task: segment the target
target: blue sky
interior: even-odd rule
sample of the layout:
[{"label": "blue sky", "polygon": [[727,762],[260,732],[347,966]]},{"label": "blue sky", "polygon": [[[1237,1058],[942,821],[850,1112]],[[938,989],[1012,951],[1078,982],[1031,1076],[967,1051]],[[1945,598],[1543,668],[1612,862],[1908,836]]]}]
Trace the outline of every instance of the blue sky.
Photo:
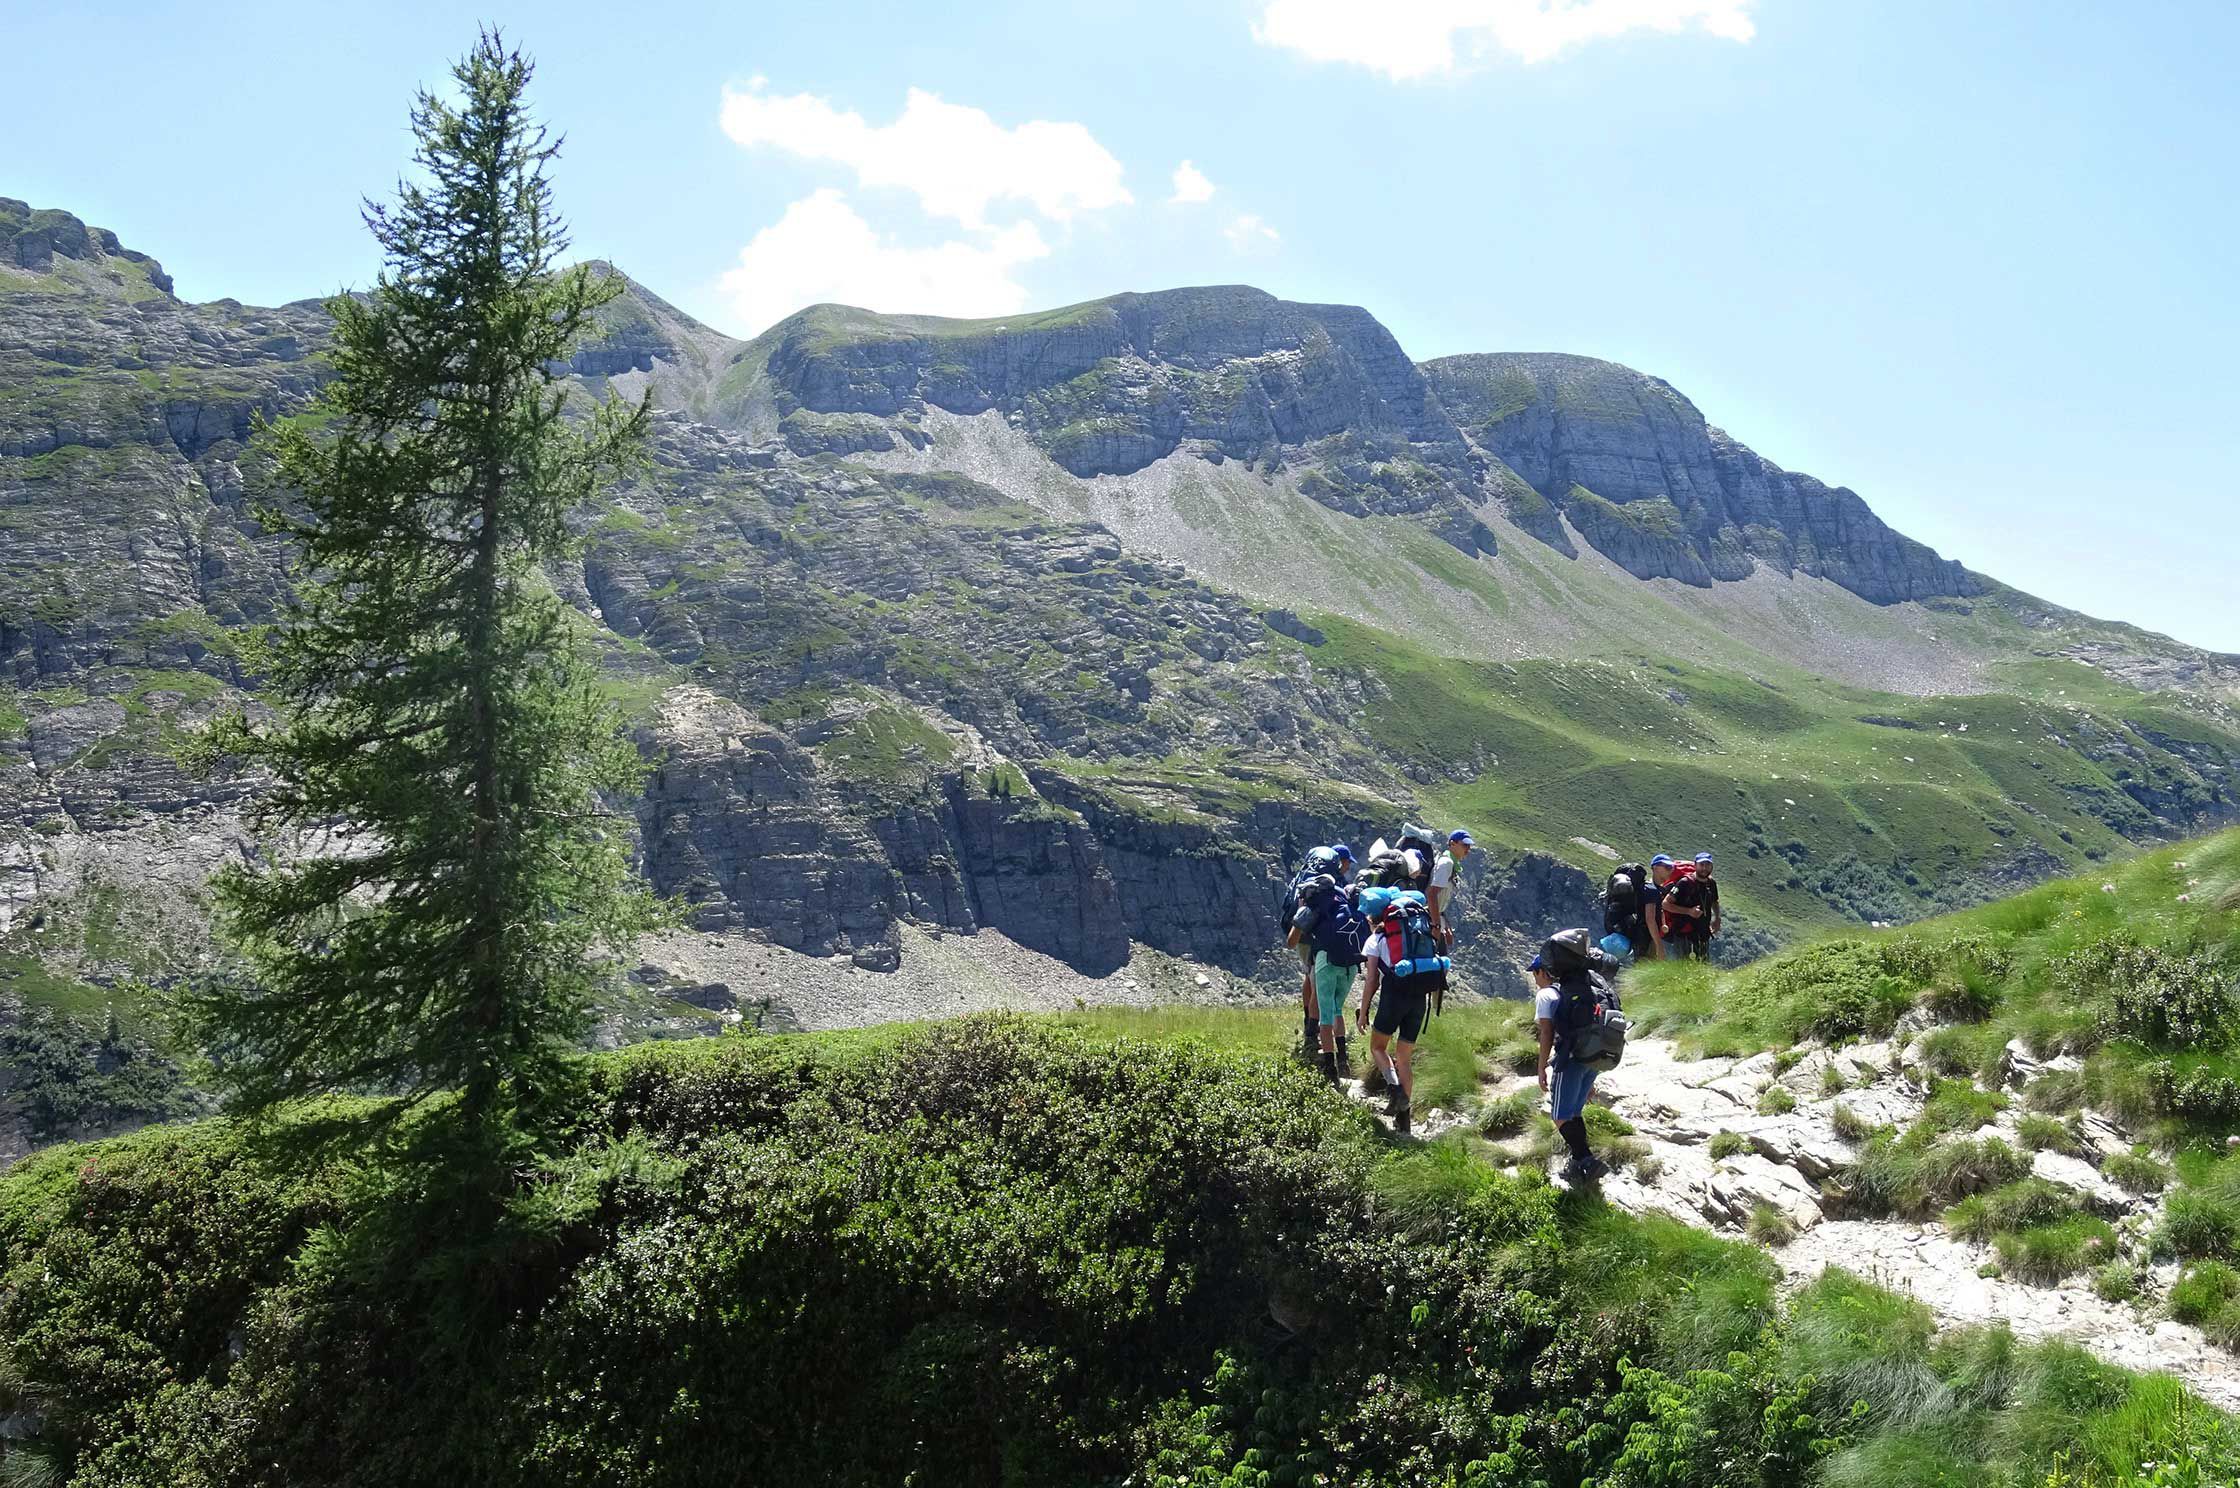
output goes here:
[{"label": "blue sky", "polygon": [[[1553,349],[1610,357],[1669,379],[1717,422],[1776,461],[1855,488],[1900,529],[2044,598],[2240,652],[2229,516],[2240,452],[2240,297],[2231,272],[2240,221],[2240,6],[1950,0],[1203,0],[1183,2],[597,6],[483,4],[539,58],[538,102],[570,140],[556,180],[581,253],[612,258],[661,294],[723,329],[748,334],[798,301],[836,297],[881,309],[992,313],[1185,283],[1250,282],[1287,297],[1368,305],[1418,358],[1468,350]],[[471,43],[476,10],[445,5],[94,4],[8,9],[11,125],[0,142],[0,193],[73,210],[164,260],[185,296],[271,303],[365,282],[375,266],[355,206],[392,184],[408,153],[408,97]]]}]

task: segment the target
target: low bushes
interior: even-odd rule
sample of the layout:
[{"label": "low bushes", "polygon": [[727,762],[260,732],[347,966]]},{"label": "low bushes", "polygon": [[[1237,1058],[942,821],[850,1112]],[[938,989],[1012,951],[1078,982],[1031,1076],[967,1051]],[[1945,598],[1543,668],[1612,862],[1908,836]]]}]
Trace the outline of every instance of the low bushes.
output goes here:
[{"label": "low bushes", "polygon": [[2064,1219],[2085,1212],[2085,1197],[2070,1187],[2032,1176],[1966,1199],[1944,1212],[1944,1223],[1959,1237],[1979,1243],[1989,1242],[1998,1232],[2022,1230]]},{"label": "low bushes", "polygon": [[1902,1136],[1878,1135],[1868,1141],[1851,1171],[1843,1195],[1844,1208],[1859,1215],[1897,1214],[1916,1218],[1955,1204],[1964,1198],[2013,1183],[2029,1172],[2029,1158],[1997,1138],[1938,1138],[1925,1128],[1917,1127]]},{"label": "low bushes", "polygon": [[2052,1285],[2081,1270],[2097,1266],[2115,1256],[2118,1241],[2111,1225],[2096,1216],[2078,1215],[2061,1220],[1995,1236],[1994,1245],[2003,1267],[2018,1278],[2043,1285]]}]

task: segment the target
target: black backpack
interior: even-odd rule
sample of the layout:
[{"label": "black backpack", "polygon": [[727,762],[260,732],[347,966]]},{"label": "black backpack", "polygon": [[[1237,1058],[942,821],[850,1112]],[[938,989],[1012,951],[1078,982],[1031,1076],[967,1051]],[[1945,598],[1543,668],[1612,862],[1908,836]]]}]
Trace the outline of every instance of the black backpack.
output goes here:
[{"label": "black backpack", "polygon": [[1640,925],[1643,914],[1642,888],[1649,882],[1648,870],[1641,864],[1626,864],[1614,869],[1605,883],[1605,933],[1631,934]]},{"label": "black backpack", "polygon": [[1614,1068],[1621,1062],[1631,1022],[1623,1015],[1615,983],[1598,970],[1583,969],[1560,979],[1556,1026],[1570,1060],[1601,1072]]},{"label": "black backpack", "polygon": [[1319,847],[1310,851],[1302,868],[1287,881],[1279,897],[1277,924],[1279,934],[1288,935],[1303,894],[1317,878],[1333,874],[1339,860],[1329,849]]},{"label": "black backpack", "polygon": [[1428,835],[1405,824],[1394,847],[1403,854],[1413,852],[1421,868],[1413,874],[1402,874],[1402,886],[1413,888],[1420,892],[1428,892],[1439,849],[1431,842]]}]

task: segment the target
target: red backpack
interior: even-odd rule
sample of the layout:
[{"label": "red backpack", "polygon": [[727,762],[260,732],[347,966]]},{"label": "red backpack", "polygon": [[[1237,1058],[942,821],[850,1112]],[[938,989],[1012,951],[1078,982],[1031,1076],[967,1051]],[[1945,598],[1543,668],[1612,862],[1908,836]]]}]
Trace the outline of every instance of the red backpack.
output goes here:
[{"label": "red backpack", "polygon": [[[1692,863],[1674,864],[1672,877],[1665,886],[1660,903],[1660,935],[1666,939],[1674,939],[1677,932],[1692,936],[1702,919],[1701,913],[1706,897],[1703,883],[1696,877],[1696,865]],[[1675,908],[1697,910],[1695,914],[1673,914]]]}]

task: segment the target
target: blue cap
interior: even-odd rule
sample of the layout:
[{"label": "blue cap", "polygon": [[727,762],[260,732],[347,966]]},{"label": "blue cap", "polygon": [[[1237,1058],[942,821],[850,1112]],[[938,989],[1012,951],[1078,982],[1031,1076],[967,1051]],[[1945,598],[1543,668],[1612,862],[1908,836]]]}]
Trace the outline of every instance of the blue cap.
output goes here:
[{"label": "blue cap", "polygon": [[1343,843],[1333,844],[1330,850],[1342,861],[1351,862],[1355,859],[1349,845]]},{"label": "blue cap", "polygon": [[1467,846],[1474,846],[1474,840],[1469,832],[1463,829],[1456,829],[1450,833],[1448,840],[1450,844],[1457,844]]},{"label": "blue cap", "polygon": [[1694,862],[1699,865],[1713,865],[1714,861],[1712,853],[1703,852],[1695,855]]},{"label": "blue cap", "polygon": [[1528,964],[1526,969],[1530,972],[1536,972],[1543,969],[1543,958],[1536,953]]},{"label": "blue cap", "polygon": [[1672,866],[1674,861],[1670,855],[1660,853],[1651,859],[1651,866]]}]

